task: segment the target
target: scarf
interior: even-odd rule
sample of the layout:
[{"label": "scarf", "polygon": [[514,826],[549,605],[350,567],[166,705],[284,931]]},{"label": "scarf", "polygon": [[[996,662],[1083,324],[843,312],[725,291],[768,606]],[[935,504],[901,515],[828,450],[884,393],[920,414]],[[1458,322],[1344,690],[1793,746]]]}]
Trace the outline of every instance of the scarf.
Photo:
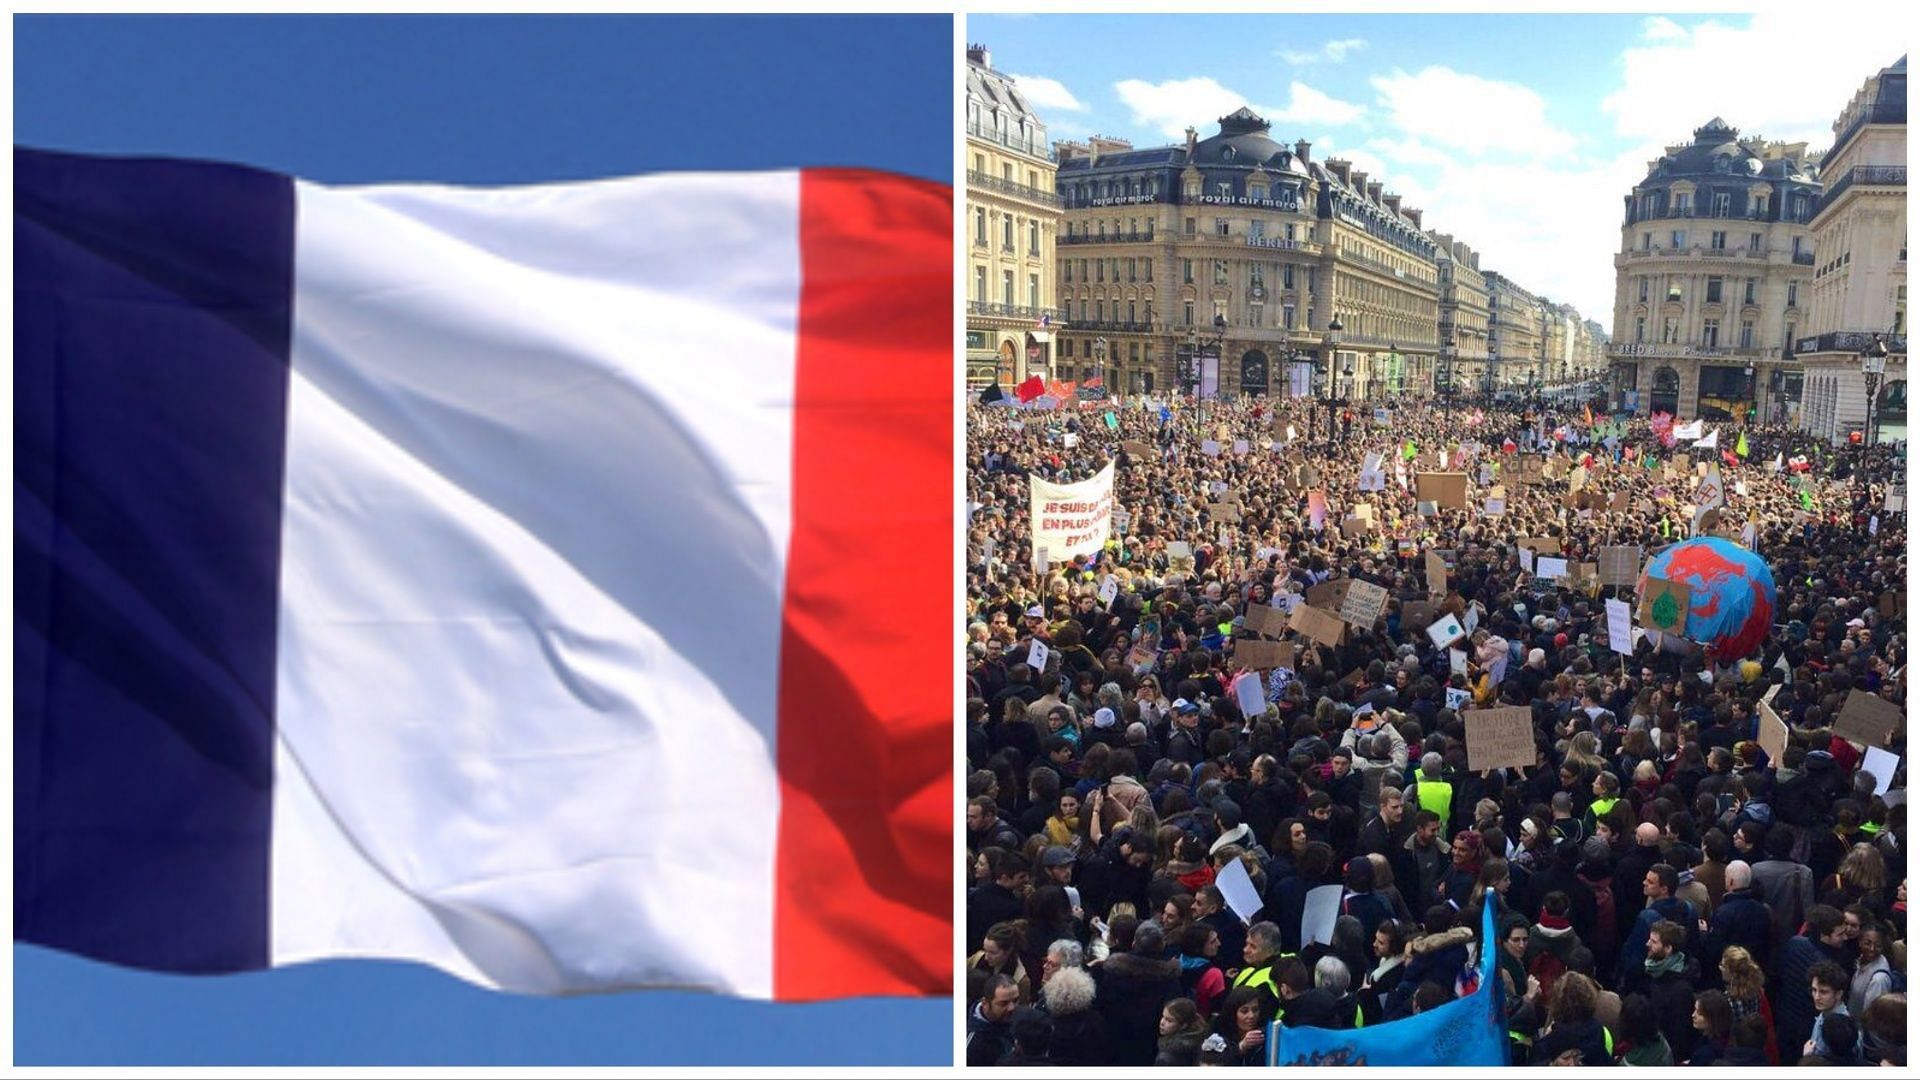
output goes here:
[{"label": "scarf", "polygon": [[1683,953],[1676,951],[1664,959],[1657,961],[1648,956],[1644,961],[1645,970],[1650,978],[1656,978],[1683,970],[1685,958]]},{"label": "scarf", "polygon": [[1570,920],[1565,917],[1551,915],[1543,910],[1538,919],[1538,925],[1543,931],[1565,933],[1571,926]]}]

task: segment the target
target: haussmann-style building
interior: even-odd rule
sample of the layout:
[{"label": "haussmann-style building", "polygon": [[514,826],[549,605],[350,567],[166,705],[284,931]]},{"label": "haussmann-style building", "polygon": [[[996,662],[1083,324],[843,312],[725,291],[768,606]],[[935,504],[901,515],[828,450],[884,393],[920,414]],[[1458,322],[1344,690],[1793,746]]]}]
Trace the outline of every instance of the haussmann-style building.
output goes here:
[{"label": "haussmann-style building", "polygon": [[962,246],[967,253],[965,346],[967,386],[976,388],[993,382],[1018,383],[1032,374],[1055,377],[1055,343],[1059,317],[1054,298],[1055,247],[1061,208],[1054,188],[1055,164],[1044,123],[1007,75],[992,69],[989,50],[976,44],[967,49],[966,114],[966,233]]}]

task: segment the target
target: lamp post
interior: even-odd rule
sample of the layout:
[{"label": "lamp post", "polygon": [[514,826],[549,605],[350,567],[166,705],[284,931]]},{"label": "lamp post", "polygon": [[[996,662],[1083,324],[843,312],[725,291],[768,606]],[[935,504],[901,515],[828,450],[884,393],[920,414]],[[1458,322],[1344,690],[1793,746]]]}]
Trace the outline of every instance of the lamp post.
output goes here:
[{"label": "lamp post", "polygon": [[1866,445],[1871,446],[1876,443],[1875,420],[1878,387],[1884,374],[1888,350],[1881,333],[1875,332],[1871,342],[1860,353],[1861,370],[1865,380],[1867,394]]},{"label": "lamp post", "polygon": [[1758,388],[1755,363],[1749,358],[1745,364],[1746,395],[1751,403],[1748,415],[1745,419],[1750,425],[1757,409],[1758,399]]},{"label": "lamp post", "polygon": [[1769,381],[1769,413],[1768,420],[1770,424],[1780,423],[1782,410],[1780,400],[1784,385],[1784,372],[1776,367],[1770,374]]},{"label": "lamp post", "polygon": [[1093,349],[1095,364],[1095,375],[1100,379],[1103,389],[1107,388],[1106,361],[1109,345],[1108,340],[1102,336],[1094,338]]},{"label": "lamp post", "polygon": [[[1327,422],[1328,429],[1327,455],[1330,461],[1335,455],[1336,442],[1335,407],[1335,393],[1337,350],[1344,327],[1336,312],[1327,326],[1325,371]],[[1350,379],[1352,372],[1350,363],[1347,369]]]},{"label": "lamp post", "polygon": [[1454,365],[1457,352],[1457,338],[1450,332],[1441,348],[1440,357],[1440,383],[1439,390],[1442,400],[1443,412],[1450,413],[1453,388]]}]

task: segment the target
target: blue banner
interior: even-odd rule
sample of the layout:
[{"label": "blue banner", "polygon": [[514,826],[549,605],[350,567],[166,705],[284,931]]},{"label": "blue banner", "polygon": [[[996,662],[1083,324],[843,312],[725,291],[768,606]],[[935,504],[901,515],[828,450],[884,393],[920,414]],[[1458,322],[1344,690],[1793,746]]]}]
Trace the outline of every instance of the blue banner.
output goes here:
[{"label": "blue banner", "polygon": [[1487,905],[1483,917],[1479,985],[1473,993],[1407,1019],[1354,1030],[1334,1030],[1303,1027],[1287,1028],[1277,1022],[1270,1025],[1268,1065],[1307,1066],[1506,1066],[1508,1062],[1504,993],[1498,970],[1491,903]]}]

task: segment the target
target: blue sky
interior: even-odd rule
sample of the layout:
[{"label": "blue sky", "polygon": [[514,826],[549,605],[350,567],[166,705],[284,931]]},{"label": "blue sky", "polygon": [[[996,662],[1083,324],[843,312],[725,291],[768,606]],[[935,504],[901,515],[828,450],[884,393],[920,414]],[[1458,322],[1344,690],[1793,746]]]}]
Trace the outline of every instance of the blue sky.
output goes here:
[{"label": "blue sky", "polygon": [[1423,225],[1452,234],[1482,252],[1482,264],[1611,328],[1613,267],[1624,197],[1665,145],[1688,140],[1692,129],[1718,114],[1748,135],[1827,146],[1833,121],[1865,78],[1902,54],[1906,45],[1893,27],[1910,23],[1885,5],[1768,5],[1757,14],[1617,15],[1276,14],[1183,16],[971,16],[966,36],[991,48],[996,69],[1018,76],[1057,139],[1103,134],[1150,146],[1179,140],[1189,124],[1210,136],[1217,118],[1246,103],[1269,118],[1280,141],[1310,140],[1316,157],[1344,156],[1424,212]]},{"label": "blue sky", "polygon": [[[951,181],[953,29],[947,17],[863,19],[498,18],[55,18],[14,18],[14,138],[19,145],[118,154],[151,153],[238,161],[328,182],[433,181],[486,184],[564,180],[663,170],[859,165]],[[12,950],[16,1064],[944,1064],[952,1061],[952,1001],[868,1000],[811,1005],[773,1005],[662,991],[545,1001],[484,992],[428,969],[392,963],[330,962],[241,976],[191,979],[127,971],[20,945]]]}]

